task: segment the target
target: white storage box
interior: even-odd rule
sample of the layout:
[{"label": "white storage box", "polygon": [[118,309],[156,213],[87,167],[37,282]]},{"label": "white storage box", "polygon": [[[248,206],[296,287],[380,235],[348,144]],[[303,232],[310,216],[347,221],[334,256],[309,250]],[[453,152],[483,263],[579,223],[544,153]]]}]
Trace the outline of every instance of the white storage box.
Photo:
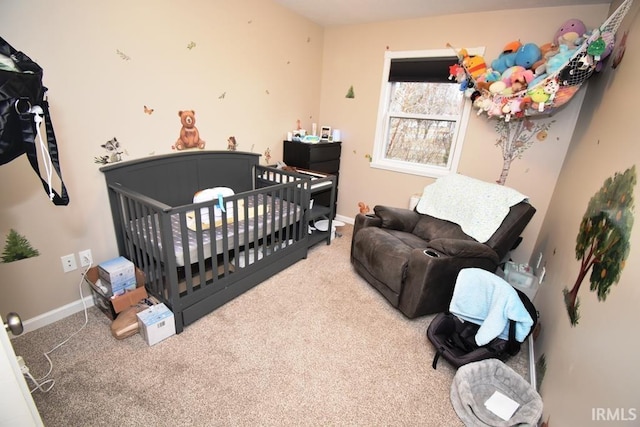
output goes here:
[{"label": "white storage box", "polygon": [[174,315],[163,302],[137,313],[137,315],[140,333],[149,346],[153,345],[175,334],[175,326]]},{"label": "white storage box", "polygon": [[98,264],[98,274],[101,281],[108,289],[108,296],[121,294],[129,290],[134,290],[136,286],[135,265],[123,256]]}]

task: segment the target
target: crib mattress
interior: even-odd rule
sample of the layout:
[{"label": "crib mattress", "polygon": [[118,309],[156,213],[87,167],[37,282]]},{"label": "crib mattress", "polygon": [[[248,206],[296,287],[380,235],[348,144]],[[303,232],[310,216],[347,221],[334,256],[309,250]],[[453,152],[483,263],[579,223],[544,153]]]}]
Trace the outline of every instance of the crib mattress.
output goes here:
[{"label": "crib mattress", "polygon": [[[244,200],[238,200],[238,210],[237,215],[234,211],[232,206],[228,206],[225,213],[216,208],[215,210],[214,219],[215,226],[219,227],[223,225],[223,221],[222,216],[224,215],[228,224],[232,223],[237,220],[245,220]],[[193,231],[197,231],[197,220],[195,211],[191,211],[186,214],[187,222],[187,228]],[[209,216],[209,212],[207,208],[203,208],[201,215],[201,230],[209,230],[211,223]],[[258,205],[257,213],[260,217],[264,211],[264,205]],[[250,219],[254,217],[256,210],[254,209],[248,209],[248,216]],[[267,212],[269,207],[267,206]]]},{"label": "crib mattress", "polygon": [[[279,199],[272,200],[271,196],[267,196],[267,213],[266,218],[261,214],[256,217],[249,216],[248,220],[237,218],[233,221],[228,221],[226,227],[216,226],[202,231],[200,240],[202,244],[202,259],[211,258],[214,250],[216,255],[235,248],[236,244],[235,236],[237,231],[237,246],[246,245],[266,236],[273,231],[292,224],[301,219],[302,211],[299,205]],[[200,260],[199,254],[198,232],[186,227],[187,233],[187,239],[182,239],[181,213],[171,214],[171,221],[173,248],[177,266],[185,266],[185,251],[191,264]],[[152,226],[145,227],[141,224],[150,224],[149,218],[143,218],[133,221],[132,228],[140,239],[144,239],[148,246],[153,247],[157,244],[160,254],[163,254],[158,217],[154,216],[156,234],[155,238],[146,238],[153,235]],[[263,195],[258,195],[258,205],[262,206]],[[252,198],[248,202],[249,210],[253,210]],[[225,245],[223,236],[227,235],[227,244]],[[186,222],[188,222],[187,215],[183,214]],[[215,236],[213,244],[211,236]],[[184,243],[188,243],[186,249]]]}]

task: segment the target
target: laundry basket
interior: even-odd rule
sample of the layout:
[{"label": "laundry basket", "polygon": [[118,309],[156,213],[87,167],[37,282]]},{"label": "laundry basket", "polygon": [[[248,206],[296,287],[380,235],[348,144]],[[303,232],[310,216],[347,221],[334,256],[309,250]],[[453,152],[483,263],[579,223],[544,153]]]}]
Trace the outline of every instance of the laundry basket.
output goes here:
[{"label": "laundry basket", "polygon": [[[487,359],[482,361],[470,363],[459,368],[453,380],[450,395],[452,404],[460,419],[468,426],[490,426],[494,427],[511,426],[536,426],[542,415],[543,405],[541,397],[529,383],[512,369],[498,359]],[[489,410],[484,404],[496,391],[516,402],[520,405],[507,422]]]}]

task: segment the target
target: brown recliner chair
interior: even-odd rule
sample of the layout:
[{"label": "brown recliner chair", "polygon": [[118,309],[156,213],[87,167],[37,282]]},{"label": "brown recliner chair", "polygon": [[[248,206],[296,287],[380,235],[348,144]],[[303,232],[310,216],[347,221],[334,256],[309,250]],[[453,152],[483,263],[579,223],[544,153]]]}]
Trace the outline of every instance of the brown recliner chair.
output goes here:
[{"label": "brown recliner chair", "polygon": [[382,294],[391,304],[409,318],[447,311],[451,300],[456,279],[460,269],[474,267],[494,272],[499,264],[518,241],[520,235],[536,211],[528,202],[524,201],[511,207],[500,226],[485,243],[481,243],[463,232],[458,224],[406,209],[381,206],[375,206],[373,215],[358,214],[355,220],[351,248],[351,262],[357,272]]}]

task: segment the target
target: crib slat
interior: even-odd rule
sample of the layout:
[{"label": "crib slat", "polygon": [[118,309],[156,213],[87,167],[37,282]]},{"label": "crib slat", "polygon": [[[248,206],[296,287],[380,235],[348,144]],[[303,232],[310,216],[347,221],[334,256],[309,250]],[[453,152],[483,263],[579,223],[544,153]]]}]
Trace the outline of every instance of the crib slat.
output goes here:
[{"label": "crib slat", "polygon": [[[218,226],[215,221],[210,221],[209,237],[210,241],[210,250],[212,262],[212,268],[216,270],[212,273],[212,283],[216,284],[219,280],[220,275],[220,271],[218,268],[218,251],[217,247],[218,243],[217,238]],[[209,218],[215,218],[215,209],[211,206],[209,206]]]},{"label": "crib slat", "polygon": [[163,257],[161,259],[165,261],[165,275],[162,277],[166,277],[162,283],[162,288],[158,290],[165,299],[176,316],[180,315],[181,308],[179,294],[177,263],[174,250],[174,239],[172,230],[171,215],[171,210],[164,210],[157,212],[160,229],[160,243],[162,246]]},{"label": "crib slat", "polygon": [[[259,257],[262,252],[262,257],[266,256],[266,242],[262,239],[260,229],[260,218],[266,217],[267,213],[262,204],[260,200],[264,198],[259,197],[259,194],[255,193],[250,195],[252,204],[253,216],[251,220],[253,224],[253,235],[251,239],[254,243],[255,255],[254,257],[257,263]],[[262,205],[262,215],[259,215],[261,207]],[[262,245],[257,244],[262,240]]]},{"label": "crib slat", "polygon": [[[242,213],[243,218],[246,218],[242,221],[243,233],[244,237],[243,241],[244,245],[244,250],[240,251],[240,246],[236,246],[236,254],[235,259],[239,261],[241,255],[244,259],[244,264],[247,268],[250,264],[251,255],[253,252],[254,261],[258,261],[258,255],[254,252],[249,243],[249,242],[253,241],[250,237],[250,231],[249,226],[251,221],[248,212],[249,212],[248,199],[246,196],[243,200]],[[257,246],[257,241],[254,247],[255,249]]]},{"label": "crib slat", "polygon": [[[165,277],[162,270],[162,264],[161,260],[166,258],[167,255],[163,255],[160,250],[160,245],[156,244],[151,246],[150,262],[150,266],[148,270],[145,269],[145,272],[147,283],[152,284],[154,293],[157,294],[164,294],[163,290],[165,289],[164,283]],[[158,213],[156,212],[151,207],[149,208],[150,224],[147,236],[154,236],[156,242],[158,241],[158,237],[160,234],[159,225],[157,221]]]},{"label": "crib slat", "polygon": [[127,226],[130,222],[131,216],[129,212],[129,203],[125,195],[121,194],[118,194],[118,199],[120,204],[120,208],[119,210],[122,216],[121,225],[123,231],[123,235],[126,236],[125,241],[126,249],[126,253],[129,257],[133,252],[134,254],[135,240],[136,236],[135,232],[131,233]]},{"label": "crib slat", "polygon": [[[151,230],[150,223],[152,222],[153,214],[148,207],[140,203],[135,203],[135,214],[137,219],[136,221],[141,227],[143,231],[143,236],[145,235],[149,236]],[[141,267],[144,271],[148,271],[149,264],[148,255],[156,245],[152,245],[150,239],[146,239],[140,238],[140,250],[136,251],[134,255],[136,259],[134,262],[136,265]]]},{"label": "crib slat", "polygon": [[[196,236],[197,240],[196,244],[197,248],[198,260],[197,258],[198,268],[199,282],[200,286],[204,286],[207,280],[206,277],[206,272],[205,259],[203,237],[202,223],[201,210],[196,208],[195,213]],[[209,222],[211,222],[211,214],[209,206]]]},{"label": "crib slat", "polygon": [[[229,233],[225,232],[228,228],[228,224],[227,220],[226,215],[222,215],[221,219],[222,235],[222,256],[224,276],[228,276],[230,269],[230,261],[229,254],[230,250],[229,239]],[[237,247],[237,232],[234,231],[234,247]]]},{"label": "crib slat", "polygon": [[183,264],[185,280],[185,284],[186,288],[185,291],[189,296],[193,291],[193,276],[191,263],[192,263],[189,252],[190,244],[189,240],[189,236],[185,212],[179,212],[180,236],[180,240],[182,248],[183,260]]}]

